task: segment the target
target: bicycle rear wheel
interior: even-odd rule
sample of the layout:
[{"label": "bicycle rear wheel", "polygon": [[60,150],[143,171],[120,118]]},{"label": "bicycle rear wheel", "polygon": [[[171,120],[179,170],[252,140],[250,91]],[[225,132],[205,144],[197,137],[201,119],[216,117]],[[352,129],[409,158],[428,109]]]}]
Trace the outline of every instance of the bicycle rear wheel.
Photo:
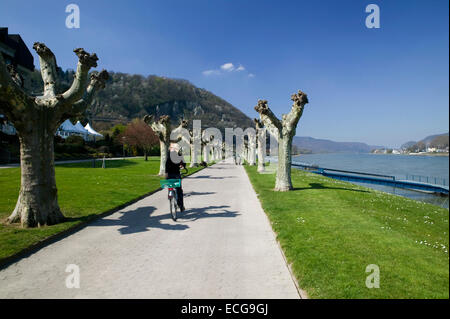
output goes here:
[{"label": "bicycle rear wheel", "polygon": [[177,205],[175,196],[171,198],[170,199],[170,211],[172,219],[175,221],[177,220],[177,213],[178,207]]}]

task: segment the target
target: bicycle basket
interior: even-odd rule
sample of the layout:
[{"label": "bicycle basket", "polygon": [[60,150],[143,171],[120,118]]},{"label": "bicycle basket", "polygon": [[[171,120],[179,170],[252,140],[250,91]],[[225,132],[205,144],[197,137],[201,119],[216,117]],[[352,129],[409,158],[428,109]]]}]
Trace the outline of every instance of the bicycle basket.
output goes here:
[{"label": "bicycle basket", "polygon": [[160,180],[161,189],[162,188],[172,188],[181,187],[181,179],[169,179],[167,180]]}]

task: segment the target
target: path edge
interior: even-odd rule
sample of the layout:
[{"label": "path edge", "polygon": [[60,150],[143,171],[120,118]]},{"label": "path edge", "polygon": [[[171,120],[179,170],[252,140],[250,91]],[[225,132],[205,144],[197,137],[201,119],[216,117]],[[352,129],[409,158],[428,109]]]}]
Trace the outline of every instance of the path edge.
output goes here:
[{"label": "path edge", "polygon": [[271,231],[277,244],[279,250],[289,271],[292,280],[294,284],[299,295],[300,299],[309,299],[308,295],[305,290],[302,289],[299,284],[297,278],[296,278],[291,265],[288,261],[282,248],[275,232],[272,227],[272,223],[264,209],[259,197],[259,195],[256,191],[250,178],[248,175],[247,171],[244,167],[243,168],[250,184],[257,198],[262,210],[263,210],[265,217],[270,226]]}]

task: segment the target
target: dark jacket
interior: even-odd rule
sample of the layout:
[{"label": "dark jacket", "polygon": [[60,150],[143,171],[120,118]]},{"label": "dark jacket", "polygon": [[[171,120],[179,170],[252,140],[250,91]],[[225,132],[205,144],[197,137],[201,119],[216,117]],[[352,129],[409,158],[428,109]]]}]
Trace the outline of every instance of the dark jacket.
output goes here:
[{"label": "dark jacket", "polygon": [[180,163],[174,163],[171,158],[171,157],[176,158],[178,157],[177,152],[173,151],[168,154],[168,156],[165,167],[166,173],[168,174],[169,178],[180,178],[180,164],[182,167],[186,167],[186,164],[185,164],[182,159]]}]

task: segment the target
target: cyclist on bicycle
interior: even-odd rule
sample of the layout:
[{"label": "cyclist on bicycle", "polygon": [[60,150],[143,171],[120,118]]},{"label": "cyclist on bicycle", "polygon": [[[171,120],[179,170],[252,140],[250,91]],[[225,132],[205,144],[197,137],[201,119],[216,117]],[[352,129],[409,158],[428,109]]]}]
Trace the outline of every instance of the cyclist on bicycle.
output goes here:
[{"label": "cyclist on bicycle", "polygon": [[[166,172],[165,179],[181,179],[181,175],[180,170],[182,168],[186,169],[186,164],[184,162],[179,149],[178,144],[174,143],[170,143],[169,152],[165,167]],[[182,212],[185,210],[183,198],[183,191],[181,186],[176,188],[177,194],[177,203],[180,210]]]}]

